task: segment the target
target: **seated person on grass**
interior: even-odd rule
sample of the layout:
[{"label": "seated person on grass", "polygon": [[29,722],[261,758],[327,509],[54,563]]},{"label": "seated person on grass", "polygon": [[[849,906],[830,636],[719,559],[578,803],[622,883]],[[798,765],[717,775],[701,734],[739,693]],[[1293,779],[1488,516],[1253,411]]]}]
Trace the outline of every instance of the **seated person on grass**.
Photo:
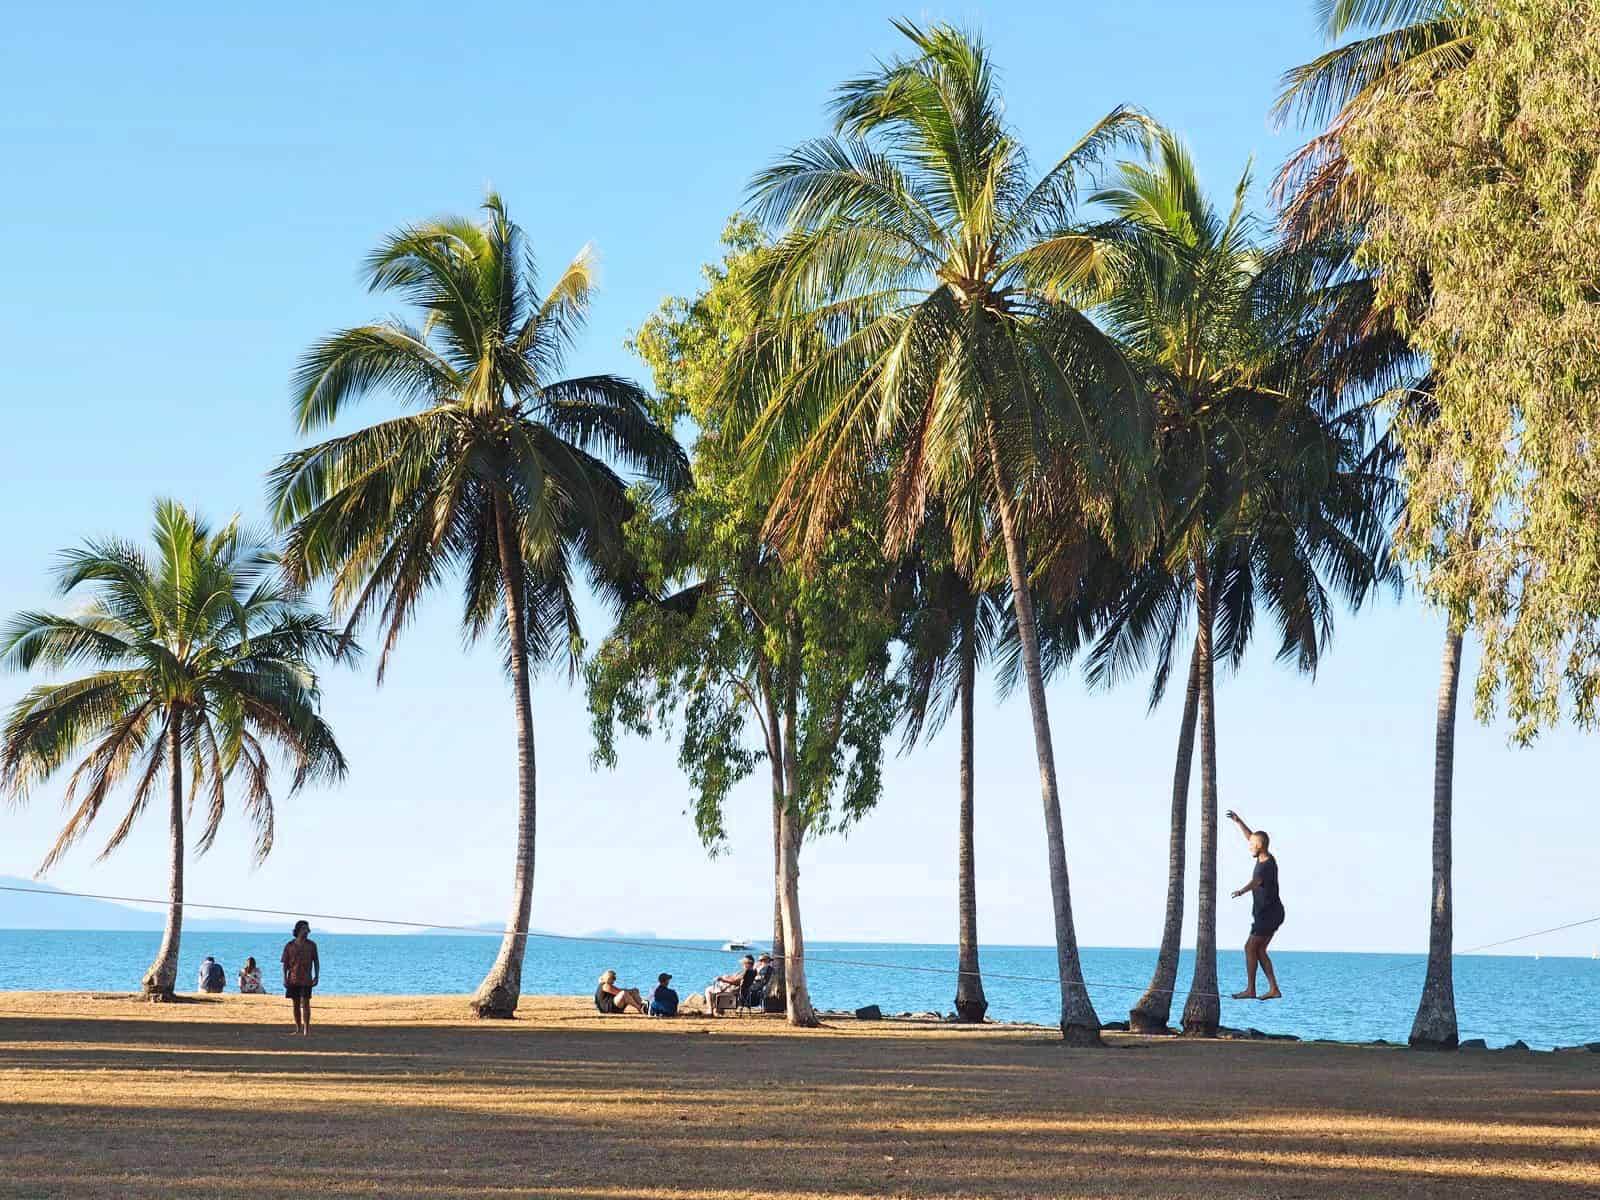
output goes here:
[{"label": "seated person on grass", "polygon": [[652,994],[648,1010],[650,1016],[665,1017],[677,1016],[679,1001],[678,993],[670,987],[671,973],[661,973],[658,977],[658,985]]},{"label": "seated person on grass", "polygon": [[215,961],[214,956],[207,956],[199,968],[198,979],[198,989],[204,993],[217,994],[223,992],[226,984],[226,974],[221,965]]},{"label": "seated person on grass", "polygon": [[248,957],[238,976],[238,983],[240,992],[246,994],[264,994],[264,986],[260,970],[254,958]]},{"label": "seated person on grass", "polygon": [[595,1006],[601,1014],[626,1013],[630,1008],[642,1015],[646,1010],[638,988],[621,988],[616,984],[616,971],[608,969],[599,976],[599,985],[595,994]]}]

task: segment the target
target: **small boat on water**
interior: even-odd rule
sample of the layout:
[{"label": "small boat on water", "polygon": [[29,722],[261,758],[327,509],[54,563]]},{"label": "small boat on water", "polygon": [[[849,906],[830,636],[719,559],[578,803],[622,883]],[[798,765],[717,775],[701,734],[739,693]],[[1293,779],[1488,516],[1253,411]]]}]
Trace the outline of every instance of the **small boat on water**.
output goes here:
[{"label": "small boat on water", "polygon": [[723,945],[722,950],[729,952],[737,952],[748,951],[752,948],[749,943],[741,940],[734,940],[728,942]]}]

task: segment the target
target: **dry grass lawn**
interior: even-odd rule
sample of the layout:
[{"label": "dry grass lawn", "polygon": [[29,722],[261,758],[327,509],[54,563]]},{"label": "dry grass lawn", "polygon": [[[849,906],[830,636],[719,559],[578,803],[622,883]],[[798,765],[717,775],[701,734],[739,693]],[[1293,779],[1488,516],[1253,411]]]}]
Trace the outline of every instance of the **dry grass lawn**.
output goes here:
[{"label": "dry grass lawn", "polygon": [[291,1039],[282,998],[230,996],[156,1007],[122,996],[0,995],[0,1194],[9,1197],[226,1197],[241,1200],[304,1200],[319,1197],[827,1197],[1099,1197],[1600,1196],[1600,1055],[1416,1054],[1396,1049],[1112,1037],[1105,1051],[1068,1051],[1045,1030],[855,1022],[805,1034],[763,1017],[662,1021],[595,1015],[585,1000],[529,999],[515,1023],[466,1021],[462,998],[318,998],[312,1038]]}]

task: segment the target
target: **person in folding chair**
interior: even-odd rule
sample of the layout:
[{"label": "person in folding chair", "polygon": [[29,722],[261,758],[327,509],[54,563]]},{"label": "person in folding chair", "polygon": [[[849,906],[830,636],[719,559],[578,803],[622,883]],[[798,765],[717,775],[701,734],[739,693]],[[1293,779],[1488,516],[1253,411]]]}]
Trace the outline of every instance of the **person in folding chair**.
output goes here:
[{"label": "person in folding chair", "polygon": [[758,957],[753,974],[749,978],[748,984],[742,985],[738,1005],[739,1010],[763,1011],[765,999],[773,980],[773,961],[770,954],[763,953]]},{"label": "person in folding chair", "polygon": [[736,973],[719,976],[706,988],[706,1010],[712,1017],[737,1006],[755,976],[755,959],[747,953],[742,957],[740,970]]}]

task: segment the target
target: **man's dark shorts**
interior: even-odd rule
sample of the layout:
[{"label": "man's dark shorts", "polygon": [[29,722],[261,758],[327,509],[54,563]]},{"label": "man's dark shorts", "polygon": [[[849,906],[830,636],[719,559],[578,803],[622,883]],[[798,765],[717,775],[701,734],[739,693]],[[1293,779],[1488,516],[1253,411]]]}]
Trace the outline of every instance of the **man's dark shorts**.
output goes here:
[{"label": "man's dark shorts", "polygon": [[1262,912],[1254,917],[1250,933],[1250,937],[1272,937],[1285,921],[1285,913],[1284,908],[1280,905],[1275,908]]},{"label": "man's dark shorts", "polygon": [[286,997],[292,999],[302,999],[309,1000],[312,995],[313,985],[303,985],[291,984],[286,986],[285,991]]}]

